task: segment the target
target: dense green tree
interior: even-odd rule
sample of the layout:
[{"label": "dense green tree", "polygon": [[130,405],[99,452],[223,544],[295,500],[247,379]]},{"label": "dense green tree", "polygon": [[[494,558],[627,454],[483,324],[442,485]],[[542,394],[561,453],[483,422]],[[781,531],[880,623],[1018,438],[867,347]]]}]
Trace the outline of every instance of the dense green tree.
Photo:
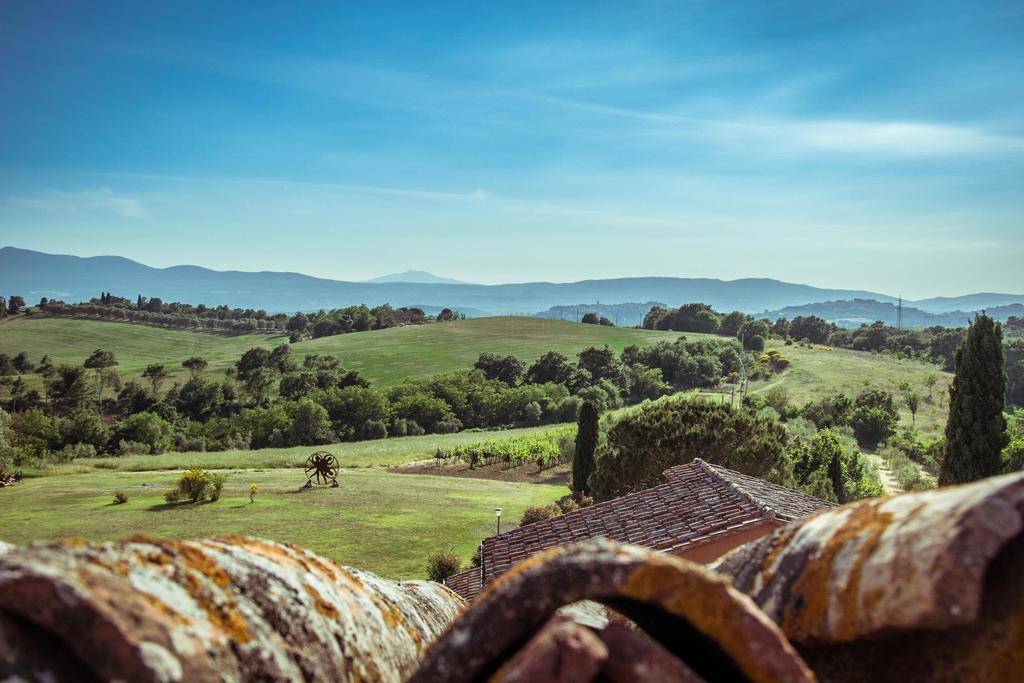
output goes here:
[{"label": "dense green tree", "polygon": [[272,350],[267,358],[267,366],[279,373],[284,374],[293,371],[296,367],[295,362],[291,356],[291,347],[287,344],[282,344],[277,346]]},{"label": "dense green tree", "polygon": [[1008,443],[1004,413],[1006,383],[1001,327],[985,314],[975,318],[955,356],[956,373],[950,388],[949,415],[946,426],[946,448],[939,478],[939,486],[963,483],[998,474],[1002,470],[1001,453]]},{"label": "dense green tree", "polygon": [[934,360],[942,364],[944,370],[948,372],[955,371],[955,357],[957,350],[963,342],[966,333],[965,329],[949,329],[939,328],[932,336],[928,345],[928,354]]},{"label": "dense green tree", "polygon": [[142,412],[129,417],[120,423],[117,433],[117,437],[126,441],[141,443],[148,445],[152,453],[161,453],[170,448],[172,442],[173,426],[157,414],[150,412]]},{"label": "dense green tree", "polygon": [[899,415],[893,395],[889,392],[879,388],[868,388],[861,392],[854,401],[849,420],[859,444],[866,448],[874,448],[894,434],[899,420]]},{"label": "dense green tree", "polygon": [[588,480],[596,500],[606,500],[663,483],[662,472],[673,466],[691,462],[697,457],[752,476],[783,484],[790,478],[786,430],[777,421],[760,415],[750,408],[734,408],[726,404],[682,397],[672,397],[646,404],[625,414],[609,429],[606,440],[598,449],[595,472]]},{"label": "dense green tree", "polygon": [[26,352],[22,351],[17,354],[13,359],[12,363],[16,371],[21,374],[25,374],[34,372],[35,368],[34,364],[30,360]]},{"label": "dense green tree", "polygon": [[569,382],[573,372],[573,368],[564,354],[553,351],[549,351],[543,355],[527,369],[525,381],[531,384],[543,384],[548,383],[565,384]]},{"label": "dense green tree", "polygon": [[208,367],[208,361],[198,356],[194,356],[188,358],[182,362],[182,366],[189,370],[193,380],[197,379],[198,375]]},{"label": "dense green tree", "polygon": [[1007,376],[1007,389],[1006,400],[1007,404],[1024,407],[1024,340],[1018,339],[1007,343],[1004,348],[1005,358],[1005,368]]},{"label": "dense green tree", "polygon": [[22,296],[12,295],[8,298],[7,307],[7,312],[12,315],[18,313],[21,309],[25,307],[25,302]]},{"label": "dense green tree", "polygon": [[754,337],[759,335],[762,339],[762,350],[764,341],[771,336],[771,329],[767,321],[750,319],[741,324],[736,334],[737,338],[744,344],[744,347],[750,350],[749,341]]},{"label": "dense green tree", "polygon": [[236,364],[237,376],[238,380],[242,382],[246,381],[260,370],[266,368],[270,363],[270,351],[264,348],[258,347],[254,347],[245,352]]},{"label": "dense green tree", "polygon": [[584,324],[591,324],[595,325],[599,324],[600,319],[597,313],[593,312],[587,312],[581,318],[580,322]]},{"label": "dense green tree", "polygon": [[589,489],[588,481],[595,468],[595,454],[598,443],[599,429],[599,415],[596,407],[592,402],[586,401],[580,406],[578,421],[578,429],[575,444],[575,449],[572,467],[572,488],[575,493],[585,494]]},{"label": "dense green tree", "polygon": [[844,394],[836,392],[825,396],[817,401],[807,402],[800,411],[802,415],[813,422],[820,429],[842,426],[848,424],[850,414],[853,408],[853,401]]},{"label": "dense green tree", "polygon": [[580,369],[589,374],[593,382],[597,382],[601,380],[608,380],[620,386],[623,378],[621,364],[616,357],[614,351],[606,344],[603,348],[589,347],[580,352],[578,356]]},{"label": "dense green tree", "polygon": [[654,400],[672,392],[672,387],[664,381],[662,372],[658,369],[646,367],[640,364],[627,367],[626,374],[626,382],[628,395],[630,402],[636,403],[646,400]]},{"label": "dense green tree", "polygon": [[127,381],[118,395],[116,409],[117,414],[125,417],[134,413],[147,411],[155,402],[155,398],[150,390],[148,391],[138,383],[133,381]]},{"label": "dense green tree", "polygon": [[451,308],[445,308],[441,310],[436,319],[439,321],[444,322],[452,321],[457,319],[457,315]]},{"label": "dense green tree", "polygon": [[720,315],[713,310],[711,306],[701,303],[689,303],[681,306],[676,310],[668,313],[657,322],[657,329],[686,332],[707,333],[714,333],[718,331]]},{"label": "dense green tree", "polygon": [[306,397],[318,388],[317,381],[317,376],[311,371],[305,370],[300,372],[292,372],[282,376],[279,386],[280,395],[285,398],[291,400],[295,400]]},{"label": "dense green tree", "polygon": [[12,358],[7,353],[0,353],[0,376],[12,376],[17,374],[17,370],[14,365]]},{"label": "dense green tree", "polygon": [[51,359],[50,359],[49,355],[44,355],[41,359],[36,371],[45,378],[48,379],[53,376],[55,369]]},{"label": "dense green tree", "polygon": [[474,365],[477,369],[481,370],[488,379],[497,380],[512,386],[516,385],[522,377],[526,367],[524,362],[513,355],[503,355],[487,353],[482,353]]},{"label": "dense green tree", "polygon": [[[355,438],[362,425],[368,420],[390,420],[392,416],[391,406],[386,396],[377,390],[360,386],[350,386],[317,391],[312,397],[327,410],[333,430],[339,439],[348,440]],[[398,413],[401,417],[414,420],[414,417]]]},{"label": "dense green tree", "polygon": [[47,392],[55,408],[61,412],[68,412],[82,406],[87,398],[89,389],[86,369],[80,366],[62,365],[56,369],[54,376],[47,382]]},{"label": "dense green tree", "polygon": [[718,331],[719,334],[729,336],[737,336],[741,326],[751,318],[748,315],[739,311],[732,311],[722,317]]},{"label": "dense green tree", "polygon": [[667,317],[669,313],[667,309],[661,306],[653,306],[645,316],[642,325],[643,329],[649,329],[653,330],[658,329],[662,329],[661,325],[663,320]]},{"label": "dense green tree", "polygon": [[814,343],[821,344],[825,344],[828,340],[831,333],[835,330],[835,326],[829,323],[825,320],[816,316],[811,315],[809,316],[797,316],[789,323],[789,333],[794,339],[801,340],[806,339]]},{"label": "dense green tree", "polygon": [[296,401],[291,401],[286,404],[286,411],[292,422],[291,428],[289,432],[289,445],[315,445],[329,443],[334,440],[335,435],[331,427],[331,421],[325,408],[307,397]]},{"label": "dense green tree", "polygon": [[[222,386],[198,377],[190,380],[180,387],[174,400],[177,411],[193,420],[205,421],[218,414],[224,399]],[[167,399],[171,401],[171,395]]]},{"label": "dense green tree", "polygon": [[272,390],[277,380],[275,372],[268,367],[257,367],[248,369],[243,383],[246,391],[252,400],[253,404],[257,406],[263,406],[268,403]]},{"label": "dense green tree", "polygon": [[289,319],[286,328],[289,332],[297,332],[300,334],[306,332],[309,327],[309,318],[302,311],[298,312]]},{"label": "dense green tree", "polygon": [[92,410],[86,409],[79,409],[60,421],[59,428],[63,444],[89,444],[95,447],[98,453],[105,450],[110,436],[110,431],[104,423],[99,414]]}]

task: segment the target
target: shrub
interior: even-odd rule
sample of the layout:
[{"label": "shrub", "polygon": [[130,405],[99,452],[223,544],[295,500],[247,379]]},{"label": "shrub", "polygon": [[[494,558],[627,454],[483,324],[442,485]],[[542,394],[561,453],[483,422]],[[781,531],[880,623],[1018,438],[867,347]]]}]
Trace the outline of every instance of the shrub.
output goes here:
[{"label": "shrub", "polygon": [[79,458],[95,458],[97,455],[97,451],[94,445],[87,443],[68,444],[61,450],[61,460],[68,461]]},{"label": "shrub", "polygon": [[205,499],[215,501],[220,498],[226,478],[224,474],[212,474],[200,468],[192,468],[182,474],[177,483],[175,488],[165,493],[165,499],[172,503],[187,500],[195,503]]},{"label": "shrub", "polygon": [[116,491],[114,498],[113,503],[117,505],[124,504],[128,502],[128,496],[121,491]]},{"label": "shrub", "polygon": [[224,485],[228,475],[221,473],[217,473],[212,475],[211,476],[211,485],[209,493],[209,497],[210,501],[215,502],[221,497]]},{"label": "shrub", "polygon": [[456,574],[461,570],[461,562],[457,556],[451,551],[441,552],[429,556],[427,564],[427,573],[429,579],[439,583]]},{"label": "shrub", "polygon": [[433,432],[439,434],[446,434],[459,432],[463,429],[463,425],[461,421],[456,418],[450,418],[450,419],[438,421],[434,425]]},{"label": "shrub", "polygon": [[127,441],[123,439],[119,443],[117,450],[118,455],[147,455],[151,453],[151,449],[148,444],[132,441]]},{"label": "shrub", "polygon": [[561,516],[562,512],[558,505],[553,503],[545,506],[530,506],[525,509],[519,525],[524,525],[531,524],[536,522]]},{"label": "shrub", "polygon": [[895,421],[890,414],[880,408],[862,406],[855,409],[851,417],[850,422],[859,445],[866,448],[875,448],[881,443],[887,440],[895,431]]},{"label": "shrub", "polygon": [[663,472],[673,466],[692,462],[695,457],[753,476],[784,485],[789,479],[789,461],[786,453],[787,437],[785,428],[776,421],[758,414],[750,408],[733,408],[729,405],[684,397],[672,397],[639,406],[624,414],[608,431],[606,439],[599,447],[595,470],[588,481],[594,499],[603,501],[663,483]]},{"label": "shrub", "polygon": [[785,416],[787,412],[787,407],[789,403],[788,392],[785,387],[780,385],[770,388],[765,394],[765,403],[772,408],[781,416]]},{"label": "shrub", "polygon": [[760,335],[752,335],[744,339],[743,345],[746,350],[759,352],[764,350],[765,346],[765,338]]},{"label": "shrub", "polygon": [[388,431],[386,423],[382,420],[367,420],[360,429],[360,438],[368,440],[373,439],[381,439],[388,437]]}]

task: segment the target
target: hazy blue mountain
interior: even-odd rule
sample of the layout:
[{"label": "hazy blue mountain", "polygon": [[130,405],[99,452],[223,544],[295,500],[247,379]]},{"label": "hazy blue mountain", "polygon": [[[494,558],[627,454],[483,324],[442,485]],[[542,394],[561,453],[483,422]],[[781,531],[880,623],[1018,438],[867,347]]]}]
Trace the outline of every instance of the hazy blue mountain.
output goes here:
[{"label": "hazy blue mountain", "polygon": [[[889,325],[896,325],[898,318],[897,306],[890,302],[881,302],[873,300],[857,299],[853,300],[820,302],[761,312],[757,317],[766,317],[773,320],[781,316],[791,320],[795,317],[813,315],[835,323],[841,327],[852,328],[881,321]],[[902,312],[902,326],[907,327],[927,327],[931,326],[956,327],[966,326],[979,310],[958,310],[935,313],[922,310],[915,305],[910,307],[905,301]],[[1015,303],[1007,305],[988,307],[985,312],[994,319],[1004,323],[1009,316],[1024,317],[1024,303]],[[970,299],[970,297],[959,297],[956,299]]]},{"label": "hazy blue mountain", "polygon": [[0,247],[0,295],[20,294],[31,304],[43,296],[72,302],[85,301],[104,291],[127,297],[143,296],[211,305],[263,308],[271,312],[326,309],[359,303],[448,307],[459,310],[493,314],[529,314],[568,302],[599,301],[603,304],[660,301],[674,307],[687,302],[705,302],[722,311],[738,310],[753,313],[824,301],[867,299],[893,303],[894,297],[863,291],[825,289],[768,279],[723,280],[662,277],[639,277],[560,283],[541,282],[497,285],[387,282],[353,282],[317,278],[297,273],[218,271],[188,265],[157,269],[120,257],[108,256],[84,258]]},{"label": "hazy blue mountain", "polygon": [[400,273],[395,273],[381,276],[365,281],[371,283],[388,283],[392,282],[425,284],[469,284],[462,281],[438,276],[426,271],[420,270],[407,270]]},{"label": "hazy blue mountain", "polygon": [[1024,294],[977,293],[956,297],[938,297],[910,302],[913,306],[927,312],[936,313],[955,311],[975,311],[992,309],[1013,304],[1024,303]]},{"label": "hazy blue mountain", "polygon": [[667,307],[665,303],[654,301],[649,301],[645,303],[636,303],[632,302],[615,304],[597,303],[554,306],[546,310],[534,314],[538,317],[561,320],[579,321],[586,313],[592,312],[602,317],[606,317],[618,326],[636,326],[641,325],[646,314],[655,306]]}]

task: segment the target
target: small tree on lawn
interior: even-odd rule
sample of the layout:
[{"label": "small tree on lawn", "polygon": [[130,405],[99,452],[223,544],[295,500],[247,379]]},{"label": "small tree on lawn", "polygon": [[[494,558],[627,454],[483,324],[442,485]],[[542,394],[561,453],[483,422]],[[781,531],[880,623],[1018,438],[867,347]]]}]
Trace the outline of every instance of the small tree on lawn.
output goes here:
[{"label": "small tree on lawn", "polygon": [[428,558],[427,569],[428,578],[433,581],[441,583],[446,579],[458,573],[461,569],[461,560],[451,551],[434,553]]},{"label": "small tree on lawn", "polygon": [[955,356],[955,376],[949,391],[949,413],[945,433],[946,448],[939,478],[939,486],[969,482],[1001,473],[1001,452],[1009,442],[1003,413],[1007,379],[1005,371],[1001,326],[984,314],[975,318]]}]

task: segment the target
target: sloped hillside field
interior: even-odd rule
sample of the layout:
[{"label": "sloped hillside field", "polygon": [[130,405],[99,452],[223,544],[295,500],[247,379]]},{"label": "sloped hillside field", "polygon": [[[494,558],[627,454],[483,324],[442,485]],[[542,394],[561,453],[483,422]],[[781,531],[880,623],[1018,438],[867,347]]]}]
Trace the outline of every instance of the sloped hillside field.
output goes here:
[{"label": "sloped hillside field", "polygon": [[[493,317],[346,334],[303,341],[292,345],[292,352],[299,360],[312,353],[339,355],[344,366],[358,371],[378,387],[398,384],[406,378],[466,369],[484,352],[512,354],[531,362],[551,349],[572,357],[586,347],[608,345],[617,352],[630,345],[647,345],[663,339],[675,339],[679,333],[608,327],[526,317]],[[122,376],[138,376],[149,363],[164,363],[181,379],[188,373],[179,365],[184,359],[198,354],[208,361],[207,375],[222,375],[249,347],[271,347],[288,342],[287,335],[276,333],[251,333],[236,335],[160,328],[128,323],[40,317],[21,318],[0,324],[0,352],[13,355],[25,350],[36,363],[46,353],[57,363],[81,364],[96,348],[114,352],[119,364],[116,369]]]}]

